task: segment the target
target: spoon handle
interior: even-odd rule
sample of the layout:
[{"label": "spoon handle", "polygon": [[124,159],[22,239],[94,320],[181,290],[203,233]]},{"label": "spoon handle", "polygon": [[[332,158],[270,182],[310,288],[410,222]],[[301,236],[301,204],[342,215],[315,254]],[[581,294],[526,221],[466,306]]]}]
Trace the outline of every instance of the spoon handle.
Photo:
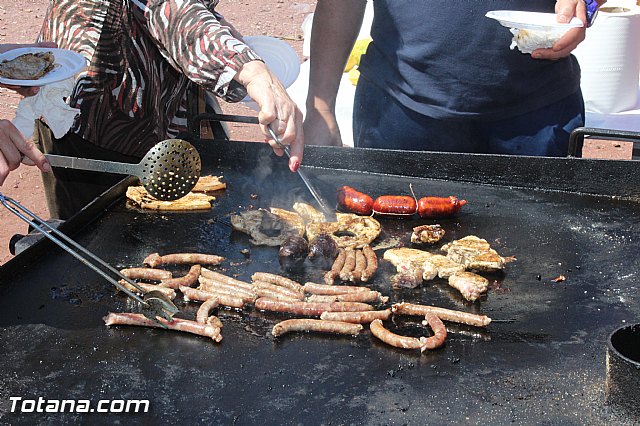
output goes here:
[{"label": "spoon handle", "polygon": [[51,166],[83,170],[130,175],[134,175],[138,176],[139,170],[139,164],[124,163],[74,157],[49,154],[44,154]]}]

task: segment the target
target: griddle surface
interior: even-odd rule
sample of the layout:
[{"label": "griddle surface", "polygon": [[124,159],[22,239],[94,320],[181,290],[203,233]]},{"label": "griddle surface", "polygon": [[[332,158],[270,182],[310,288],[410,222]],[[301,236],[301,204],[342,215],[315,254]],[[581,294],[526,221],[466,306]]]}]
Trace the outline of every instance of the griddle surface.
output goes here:
[{"label": "griddle surface", "polygon": [[[450,334],[444,348],[423,354],[391,348],[373,338],[368,329],[356,338],[297,333],[274,339],[269,332],[274,324],[288,316],[256,312],[252,308],[242,311],[220,310],[224,340],[218,345],[203,337],[153,329],[105,326],[102,317],[110,311],[128,311],[136,308],[93,272],[53,246],[13,277],[0,276],[0,365],[3,372],[0,389],[0,420],[7,423],[62,422],[109,422],[239,424],[533,424],[594,424],[629,421],[615,417],[603,403],[606,338],[615,327],[640,319],[638,284],[640,241],[640,210],[635,202],[571,194],[312,168],[309,172],[326,198],[332,200],[335,188],[347,184],[371,195],[409,194],[409,183],[417,195],[459,196],[469,201],[457,218],[438,221],[447,231],[443,243],[472,234],[487,239],[500,254],[518,258],[501,274],[488,275],[492,284],[487,297],[474,304],[467,303],[441,279],[414,290],[391,290],[387,282],[394,269],[386,261],[370,286],[390,296],[392,301],[409,301],[486,314],[497,320],[485,330],[448,324]],[[228,258],[219,269],[248,282],[255,271],[281,273],[275,248],[251,246],[248,236],[231,231],[228,215],[253,206],[290,208],[295,200],[313,202],[295,175],[284,172],[284,160],[265,158],[255,170],[243,163],[227,164],[203,157],[206,172],[224,176],[229,189],[219,193],[213,209],[207,212],[165,213],[141,211],[121,200],[75,236],[76,240],[116,267],[139,266],[149,252],[209,252]],[[150,399],[151,413],[132,415],[10,413],[10,396],[52,399]],[[400,236],[407,244],[411,227],[434,220],[381,220],[384,230],[381,240]],[[416,333],[420,319],[401,317],[387,324],[407,333]],[[320,281],[320,272],[310,267],[301,275],[291,277],[304,281]],[[193,318],[199,304],[179,302],[182,317]],[[188,267],[173,266],[174,275],[186,274]],[[564,274],[566,282],[551,281]],[[249,258],[240,252],[249,248]]]}]

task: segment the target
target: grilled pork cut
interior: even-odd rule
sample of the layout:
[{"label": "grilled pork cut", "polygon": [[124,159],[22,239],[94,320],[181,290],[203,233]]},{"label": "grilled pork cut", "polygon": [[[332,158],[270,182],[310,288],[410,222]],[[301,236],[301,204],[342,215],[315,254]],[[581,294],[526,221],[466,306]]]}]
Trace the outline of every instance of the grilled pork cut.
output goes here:
[{"label": "grilled pork cut", "polygon": [[272,208],[268,211],[263,209],[245,211],[230,217],[233,229],[249,234],[251,238],[250,242],[256,245],[279,246],[290,236],[294,236],[303,237],[305,229],[303,220],[297,213],[277,208]]},{"label": "grilled pork cut", "polygon": [[476,236],[470,235],[463,238],[444,245],[442,249],[452,261],[464,265],[466,269],[488,272],[503,270],[506,263],[514,259],[512,258],[505,258],[499,255],[490,245],[487,241]]},{"label": "grilled pork cut", "polygon": [[54,68],[55,58],[52,52],[39,52],[37,53],[29,53],[21,55],[11,60],[7,60],[0,62],[0,77],[17,80],[36,80],[44,76]]},{"label": "grilled pork cut", "polygon": [[488,280],[480,275],[470,272],[459,272],[450,276],[448,280],[450,286],[457,289],[465,299],[472,302],[478,299],[481,295],[487,291],[488,287]]},{"label": "grilled pork cut", "polygon": [[[397,273],[391,279],[393,287],[404,287],[415,288],[421,284],[425,273],[424,265],[426,260],[434,255],[422,250],[402,247],[386,250],[383,256],[384,259],[390,262],[396,267]],[[429,271],[434,274],[431,278],[435,277],[438,271]]]}]

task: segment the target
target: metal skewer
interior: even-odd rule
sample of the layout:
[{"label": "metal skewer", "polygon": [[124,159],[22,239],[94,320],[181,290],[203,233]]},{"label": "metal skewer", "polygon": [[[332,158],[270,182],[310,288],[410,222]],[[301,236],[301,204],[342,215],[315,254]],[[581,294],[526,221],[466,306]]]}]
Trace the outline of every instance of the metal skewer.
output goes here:
[{"label": "metal skewer", "polygon": [[[165,295],[158,291],[147,292],[134,281],[126,277],[122,273],[79,244],[49,224],[15,200],[0,193],[0,202],[10,211],[74,257],[93,270],[130,297],[142,305],[142,313],[148,318],[156,321],[164,327],[167,327],[156,319],[157,315],[170,322],[173,316],[178,312],[178,308]],[[143,294],[142,298],[128,289],[107,273],[107,271],[136,288]]]}]

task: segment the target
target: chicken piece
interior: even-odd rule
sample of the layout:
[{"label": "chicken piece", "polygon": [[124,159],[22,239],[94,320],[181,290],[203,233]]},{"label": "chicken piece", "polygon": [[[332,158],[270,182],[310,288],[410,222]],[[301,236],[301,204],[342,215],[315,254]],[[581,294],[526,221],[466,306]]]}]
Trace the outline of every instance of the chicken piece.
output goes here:
[{"label": "chicken piece", "polygon": [[52,52],[39,52],[35,53],[29,53],[21,55],[13,59],[0,62],[0,77],[18,80],[36,80],[42,77],[54,69],[55,58]]},{"label": "chicken piece", "polygon": [[464,265],[466,269],[489,272],[503,270],[506,262],[513,260],[513,258],[504,258],[497,253],[494,249],[492,249],[487,241],[476,236],[471,235],[444,245],[441,249],[447,253],[447,257],[453,261]]},{"label": "chicken piece", "polygon": [[403,247],[386,250],[383,256],[384,259],[390,262],[396,267],[397,273],[391,279],[393,287],[405,287],[414,288],[418,286],[422,283],[424,273],[425,273],[424,267],[425,261],[433,255],[433,254],[421,250]]},{"label": "chicken piece", "polygon": [[305,225],[309,223],[318,223],[326,221],[325,217],[323,213],[317,210],[309,204],[300,202],[293,203],[293,210],[302,218],[305,223]]},{"label": "chicken piece", "polygon": [[439,241],[445,236],[445,231],[440,225],[436,224],[434,225],[423,225],[414,227],[411,237],[411,242],[415,244],[434,244]]},{"label": "chicken piece", "polygon": [[242,212],[239,214],[231,216],[231,222],[234,229],[251,235],[251,242],[256,245],[280,246],[287,237],[294,235],[302,237],[305,231],[303,219],[296,213],[276,208],[270,208],[271,212],[261,209]]},{"label": "chicken piece", "polygon": [[435,254],[431,254],[431,256],[425,260],[423,267],[425,272],[424,279],[427,280],[435,278],[435,276],[428,278],[426,273],[435,270],[437,271],[437,276],[441,278],[448,278],[454,274],[465,270],[465,266],[459,263],[456,263],[446,256]]},{"label": "chicken piece", "polygon": [[381,224],[375,219],[368,216],[359,216],[354,214],[340,213],[336,213],[337,222],[308,223],[306,227],[307,236],[310,241],[320,234],[324,233],[330,235],[336,242],[339,248],[352,248],[357,249],[369,244],[377,238],[381,230]]},{"label": "chicken piece", "polygon": [[457,289],[465,299],[472,302],[478,299],[481,295],[487,291],[488,287],[488,280],[480,275],[470,272],[459,272],[450,276],[448,280],[450,286]]}]

